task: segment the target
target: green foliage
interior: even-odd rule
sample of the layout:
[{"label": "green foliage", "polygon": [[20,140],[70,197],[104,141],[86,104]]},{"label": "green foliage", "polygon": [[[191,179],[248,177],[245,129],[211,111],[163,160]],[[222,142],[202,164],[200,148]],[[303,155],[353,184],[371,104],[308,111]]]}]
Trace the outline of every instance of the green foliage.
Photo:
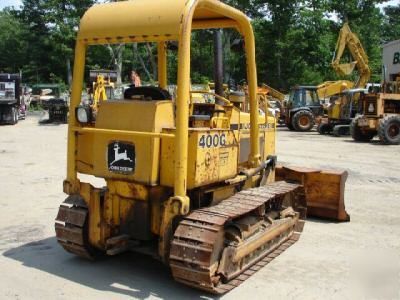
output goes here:
[{"label": "green foliage", "polygon": [[[338,79],[331,67],[332,57],[339,31],[344,21],[348,21],[352,29],[359,37],[369,57],[373,75],[371,81],[379,82],[381,73],[381,44],[400,38],[400,5],[384,8],[384,15],[377,6],[382,0],[222,0],[227,4],[237,7],[252,18],[256,40],[256,52],[259,83],[266,83],[282,90],[287,90],[294,84],[317,84],[327,80]],[[41,82],[68,83],[69,71],[73,61],[75,39],[80,17],[97,0],[23,0],[22,10],[17,11],[6,9],[0,14],[0,70],[6,72],[22,72],[26,80],[32,83]],[[145,82],[157,82],[157,48],[155,44],[134,44],[123,47],[115,46],[106,47],[102,46],[89,48],[86,69],[120,69],[123,82],[129,82],[131,70],[136,70]],[[193,33],[192,44],[192,83],[204,83],[213,80],[213,31],[199,31]],[[243,51],[234,51],[232,45],[241,37],[235,30],[224,30],[223,36],[224,58],[224,78],[226,82],[233,79],[238,83],[246,80],[246,66]],[[176,83],[177,69],[177,51],[168,51],[168,78],[171,83]]]},{"label": "green foliage", "polygon": [[14,73],[18,73],[22,68],[27,60],[26,59],[26,54],[28,51],[28,42],[24,39],[28,32],[28,28],[22,23],[9,11],[6,10],[0,13],[0,72]]},{"label": "green foliage", "polygon": [[393,40],[395,40],[400,39],[400,3],[396,6],[389,6],[385,8],[385,15],[382,28],[382,34],[381,32],[383,42],[387,43]]}]

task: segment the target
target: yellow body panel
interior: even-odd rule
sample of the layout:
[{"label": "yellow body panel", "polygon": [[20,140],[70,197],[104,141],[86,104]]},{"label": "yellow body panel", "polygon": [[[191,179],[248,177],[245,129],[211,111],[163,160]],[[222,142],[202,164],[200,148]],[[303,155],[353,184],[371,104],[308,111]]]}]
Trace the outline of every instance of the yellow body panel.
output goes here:
[{"label": "yellow body panel", "polygon": [[354,88],[354,83],[350,81],[344,80],[338,80],[336,81],[327,81],[322,83],[317,86],[317,91],[319,99],[323,99],[331,97],[331,96],[339,94],[345,90]]},{"label": "yellow body panel", "polygon": [[[238,143],[233,132],[228,130],[203,128],[204,129],[189,129],[189,136],[188,167],[187,189],[191,189],[213,183],[217,183],[236,176],[238,169]],[[161,154],[161,176],[160,185],[167,186],[173,187],[174,183],[174,145],[173,140],[165,140],[162,141]]]},{"label": "yellow body panel", "polygon": [[342,104],[341,106],[340,100],[336,100],[334,104],[331,107],[328,112],[328,117],[331,119],[340,119],[341,110]]},{"label": "yellow body panel", "polygon": [[[147,136],[131,136],[121,133],[112,135],[96,133],[83,133],[78,136],[77,140],[78,144],[77,165],[78,172],[84,173],[104,178],[112,178],[116,179],[127,180],[150,185],[154,185],[158,184],[160,149],[160,139]],[[97,121],[94,128],[104,129],[160,133],[164,127],[170,127],[174,126],[173,113],[173,106],[171,101],[110,101],[102,103],[99,108]],[[135,146],[136,160],[136,167],[133,174],[117,174],[108,170],[107,158],[108,144],[115,141],[130,143]]]}]

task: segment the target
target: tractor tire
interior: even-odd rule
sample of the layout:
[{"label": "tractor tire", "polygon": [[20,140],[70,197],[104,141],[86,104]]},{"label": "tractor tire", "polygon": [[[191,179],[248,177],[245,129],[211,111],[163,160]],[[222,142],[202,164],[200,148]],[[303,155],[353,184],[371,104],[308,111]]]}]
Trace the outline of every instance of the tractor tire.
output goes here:
[{"label": "tractor tire", "polygon": [[336,125],[333,129],[333,133],[332,131],[333,136],[338,137],[346,136],[350,135],[350,132],[349,125]]},{"label": "tractor tire", "polygon": [[317,127],[317,130],[319,134],[324,135],[329,134],[332,130],[331,126],[328,124],[324,123],[320,123]]},{"label": "tractor tire", "polygon": [[287,122],[286,126],[288,129],[292,131],[295,130],[292,124],[288,123]]},{"label": "tractor tire", "polygon": [[381,142],[382,143],[388,145],[399,145],[400,143],[400,116],[392,115],[393,116],[388,116],[380,120],[380,123],[378,133],[379,138]]},{"label": "tractor tire", "polygon": [[361,116],[353,119],[350,125],[350,134],[352,137],[354,141],[361,142],[368,142],[374,137],[376,133],[373,131],[368,132],[364,133],[360,128],[358,125],[358,120]]},{"label": "tractor tire", "polygon": [[310,111],[306,110],[302,110],[295,113],[292,120],[292,124],[295,130],[298,131],[303,132],[310,131],[313,127],[315,123],[314,116]]}]

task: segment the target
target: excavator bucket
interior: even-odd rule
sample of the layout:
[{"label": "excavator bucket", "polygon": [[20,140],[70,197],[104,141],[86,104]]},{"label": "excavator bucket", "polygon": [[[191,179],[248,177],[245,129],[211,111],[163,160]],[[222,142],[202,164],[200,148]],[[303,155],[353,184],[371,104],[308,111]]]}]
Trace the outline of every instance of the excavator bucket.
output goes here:
[{"label": "excavator bucket", "polygon": [[352,63],[348,63],[340,64],[338,67],[338,71],[342,77],[343,76],[350,75],[353,71],[357,63],[358,62],[350,62]]},{"label": "excavator bucket", "polygon": [[283,181],[296,182],[302,184],[305,190],[307,205],[307,215],[313,217],[321,218],[339,221],[350,221],[350,215],[345,211],[344,194],[345,183],[348,175],[346,171],[332,171],[313,169],[295,167],[279,166],[276,167],[276,181]]}]

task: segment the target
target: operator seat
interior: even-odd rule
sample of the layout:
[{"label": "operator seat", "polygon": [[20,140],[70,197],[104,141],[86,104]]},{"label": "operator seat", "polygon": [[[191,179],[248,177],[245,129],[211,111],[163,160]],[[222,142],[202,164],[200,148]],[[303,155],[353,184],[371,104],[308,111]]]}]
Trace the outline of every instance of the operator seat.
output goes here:
[{"label": "operator seat", "polygon": [[135,99],[136,100],[143,100],[147,101],[160,100],[171,100],[172,98],[169,92],[168,91],[158,87],[148,86],[144,86],[142,87],[131,87],[127,89],[124,93],[124,99],[131,100]]}]

